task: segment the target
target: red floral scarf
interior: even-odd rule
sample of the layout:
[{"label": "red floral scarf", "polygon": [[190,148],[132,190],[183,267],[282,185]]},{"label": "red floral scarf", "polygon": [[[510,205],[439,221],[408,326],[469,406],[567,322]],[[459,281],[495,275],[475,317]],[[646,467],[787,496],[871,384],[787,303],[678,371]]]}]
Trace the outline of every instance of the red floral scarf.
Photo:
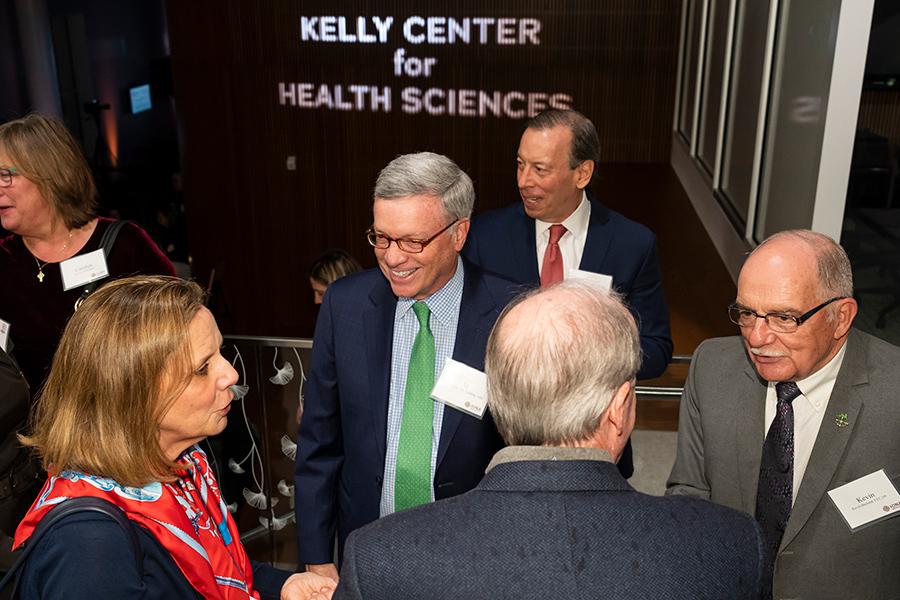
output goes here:
[{"label": "red floral scarf", "polygon": [[195,446],[182,456],[183,470],[176,481],[165,483],[153,482],[141,488],[125,487],[112,480],[72,471],[64,471],[48,479],[38,497],[16,531],[14,549],[27,540],[40,520],[56,505],[70,498],[86,496],[98,497],[117,505],[133,521],[149,531],[170,554],[193,588],[207,599],[227,600],[259,598],[258,592],[254,592],[251,563],[239,539],[237,528],[227,509],[203,451]]}]

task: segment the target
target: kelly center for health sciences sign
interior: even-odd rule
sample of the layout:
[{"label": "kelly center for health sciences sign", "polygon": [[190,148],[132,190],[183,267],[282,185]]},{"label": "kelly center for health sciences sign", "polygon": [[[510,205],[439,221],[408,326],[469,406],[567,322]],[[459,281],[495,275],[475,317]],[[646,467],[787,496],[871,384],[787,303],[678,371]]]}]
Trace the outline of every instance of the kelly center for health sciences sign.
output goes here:
[{"label": "kelly center for health sciences sign", "polygon": [[[541,19],[526,17],[485,17],[411,16],[400,18],[388,15],[339,16],[335,15],[303,15],[298,24],[296,41],[303,53],[335,45],[366,45],[389,50],[378,54],[390,57],[374,65],[379,72],[373,79],[396,79],[399,85],[386,85],[369,81],[281,81],[276,85],[279,105],[296,108],[381,113],[398,112],[415,115],[521,119],[530,117],[548,108],[576,108],[571,93],[565,90],[535,91],[520,89],[485,89],[481,86],[447,86],[448,77],[442,71],[453,67],[442,63],[453,60],[437,56],[451,48],[453,57],[477,47],[479,57],[485,52],[502,57],[505,50],[515,47],[533,49],[540,46],[544,29]],[[422,82],[415,85],[406,84],[399,80]]]},{"label": "kelly center for health sciences sign", "polygon": [[[516,152],[526,119],[547,108],[574,108],[596,123],[603,151],[598,184],[611,193],[628,193],[603,171],[610,163],[669,163],[682,0],[543,0],[539,2],[458,0],[440,3],[417,0],[192,0],[167,2],[175,97],[184,138],[185,195],[191,199],[190,222],[195,271],[202,279],[214,272],[222,291],[217,315],[230,333],[312,336],[315,313],[305,277],[298,277],[325,248],[342,248],[374,267],[374,257],[363,233],[372,224],[371,190],[380,170],[397,155],[427,150],[449,156],[474,179],[479,213],[516,202]],[[234,243],[221,244],[221,231],[229,231]]]}]

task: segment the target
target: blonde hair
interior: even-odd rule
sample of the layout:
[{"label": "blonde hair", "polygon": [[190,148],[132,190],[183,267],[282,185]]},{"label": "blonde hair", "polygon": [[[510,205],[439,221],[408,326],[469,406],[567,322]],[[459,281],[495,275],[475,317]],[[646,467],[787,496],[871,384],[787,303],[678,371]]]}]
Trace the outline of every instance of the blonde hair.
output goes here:
[{"label": "blonde hair", "polygon": [[310,278],[327,286],[342,277],[362,270],[362,268],[356,260],[346,252],[340,249],[333,249],[327,251],[318,257],[310,269],[309,274]]},{"label": "blonde hair", "polygon": [[36,114],[31,114],[22,118],[0,125],[0,151],[6,154],[18,173],[35,184],[43,197],[63,220],[68,230],[82,227],[95,217],[97,190],[88,164],[80,147],[61,121],[53,117]]},{"label": "blonde hair", "polygon": [[40,393],[32,418],[32,435],[19,439],[39,455],[46,470],[54,474],[64,470],[73,470],[113,479],[123,485],[140,487],[152,481],[172,479],[175,463],[168,459],[160,446],[158,426],[164,414],[187,384],[192,370],[189,325],[203,305],[203,291],[196,283],[172,277],[138,276],[113,281],[100,288],[85,300],[67,324],[54,358],[49,376]]}]

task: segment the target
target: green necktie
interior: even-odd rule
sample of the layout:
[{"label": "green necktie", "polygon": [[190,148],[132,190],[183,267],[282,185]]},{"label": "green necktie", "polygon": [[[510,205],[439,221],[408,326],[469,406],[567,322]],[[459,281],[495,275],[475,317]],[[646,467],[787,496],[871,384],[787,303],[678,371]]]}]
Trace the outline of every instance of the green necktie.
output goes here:
[{"label": "green necktie", "polygon": [[413,344],[408,368],[397,457],[395,483],[395,510],[398,511],[431,502],[431,464],[434,403],[430,396],[434,384],[435,362],[435,343],[429,324],[430,310],[424,302],[415,302],[412,307],[419,322],[419,329]]}]

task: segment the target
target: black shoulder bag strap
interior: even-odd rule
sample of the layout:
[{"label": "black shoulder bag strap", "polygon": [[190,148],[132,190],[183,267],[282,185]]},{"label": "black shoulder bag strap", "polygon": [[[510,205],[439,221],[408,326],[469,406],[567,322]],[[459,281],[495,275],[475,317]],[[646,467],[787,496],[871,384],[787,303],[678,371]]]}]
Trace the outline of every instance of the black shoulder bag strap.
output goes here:
[{"label": "black shoulder bag strap", "polygon": [[[112,248],[119,233],[122,228],[128,221],[124,220],[117,220],[110,223],[103,235],[100,242],[100,248],[103,250],[104,258],[108,260]],[[75,311],[80,305],[97,287],[101,280],[97,280],[88,284],[84,287],[80,296],[75,305]]]},{"label": "black shoulder bag strap", "polygon": [[0,591],[12,582],[11,598],[17,598],[20,577],[24,566],[31,552],[35,548],[42,537],[64,518],[74,513],[89,512],[95,512],[107,515],[113,519],[121,528],[128,539],[131,546],[139,576],[143,579],[143,554],[136,530],[122,510],[115,505],[101,498],[89,497],[78,497],[63,502],[42,518],[29,538],[12,566],[0,582]]}]

